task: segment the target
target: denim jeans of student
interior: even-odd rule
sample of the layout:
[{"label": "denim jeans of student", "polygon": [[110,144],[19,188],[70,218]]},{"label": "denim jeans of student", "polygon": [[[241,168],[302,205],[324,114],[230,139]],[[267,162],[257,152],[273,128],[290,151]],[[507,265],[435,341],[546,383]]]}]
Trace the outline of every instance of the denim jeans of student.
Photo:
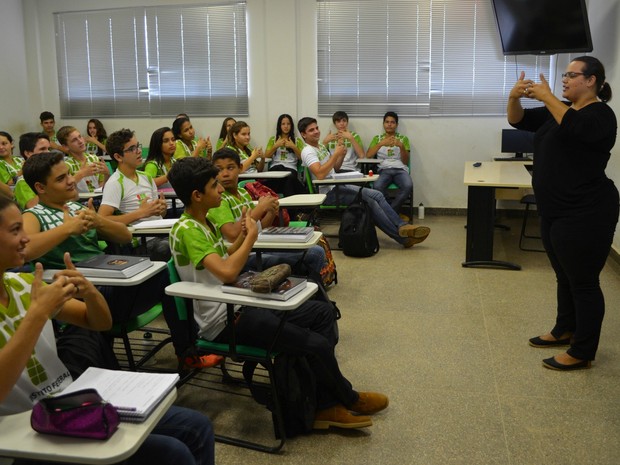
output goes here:
[{"label": "denim jeans of student", "polygon": [[[164,415],[147,438],[133,456],[121,463],[125,465],[164,464],[202,465],[214,465],[214,434],[212,425],[208,417],[194,410],[180,407],[172,406]],[[17,459],[13,465],[40,465],[45,462]],[[53,462],[58,465],[64,465],[59,462]]]},{"label": "denim jeans of student", "polygon": [[[362,197],[368,204],[375,224],[379,229],[400,244],[404,244],[406,239],[399,236],[398,231],[400,227],[406,224],[392,208],[387,201],[384,195],[377,190],[368,188],[363,188]],[[326,199],[323,205],[347,205],[353,202],[361,187],[356,185],[340,184],[335,187],[327,193]]]},{"label": "denim jeans of student", "polygon": [[374,189],[382,192],[387,199],[389,198],[388,187],[393,183],[397,185],[399,189],[395,194],[395,196],[391,203],[391,206],[397,213],[410,195],[413,195],[413,182],[410,174],[406,170],[395,168],[387,168],[379,171],[379,176],[378,180],[374,182]]},{"label": "denim jeans of student", "polygon": [[[317,406],[319,410],[338,404],[350,406],[358,400],[359,396],[350,383],[341,372],[335,354],[335,346],[337,341],[336,318],[333,306],[327,302],[316,300],[309,300],[294,310],[285,312],[253,307],[242,307],[242,313],[235,326],[237,343],[267,349],[271,347],[282,318],[286,318],[274,347],[275,351],[298,355],[305,355],[316,379]],[[215,339],[216,342],[227,342],[229,338],[229,328],[225,328]]]}]

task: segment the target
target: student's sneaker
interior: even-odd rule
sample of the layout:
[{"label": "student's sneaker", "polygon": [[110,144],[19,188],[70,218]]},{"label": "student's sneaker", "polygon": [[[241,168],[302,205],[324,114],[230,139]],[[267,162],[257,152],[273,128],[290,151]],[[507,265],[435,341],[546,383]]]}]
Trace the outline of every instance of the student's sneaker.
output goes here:
[{"label": "student's sneaker", "polygon": [[372,422],[371,418],[367,416],[355,415],[351,413],[342,405],[339,404],[332,407],[318,411],[315,416],[313,427],[313,429],[326,429],[333,427],[347,429],[356,429],[371,426]]},{"label": "student's sneaker", "polygon": [[[207,355],[197,355],[185,357],[183,361],[185,369],[194,369],[209,368],[221,364],[224,359],[223,356],[212,354]],[[177,358],[181,361],[180,357]]]}]

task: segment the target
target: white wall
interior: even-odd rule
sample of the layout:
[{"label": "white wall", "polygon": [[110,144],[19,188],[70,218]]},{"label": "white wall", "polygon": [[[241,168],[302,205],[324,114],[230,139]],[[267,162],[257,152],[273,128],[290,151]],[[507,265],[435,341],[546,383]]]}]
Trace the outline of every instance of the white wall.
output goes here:
[{"label": "white wall", "polygon": [[[250,115],[247,119],[252,128],[253,144],[262,146],[275,129],[276,117],[282,113],[290,113],[294,118],[317,115],[316,82],[315,2],[311,0],[248,0]],[[497,154],[500,144],[500,129],[508,127],[503,117],[444,117],[440,118],[402,118],[399,129],[413,140],[413,172],[416,200],[430,207],[464,208],[466,204],[466,190],[462,182],[463,165],[466,160],[486,160]],[[26,53],[28,74],[20,62],[9,70],[10,107],[22,111],[0,114],[0,127],[17,128],[16,133],[26,129],[37,129],[37,116],[42,109],[59,112],[52,12],[102,8],[100,0],[23,0],[26,36],[22,42],[23,31],[19,23],[20,0],[10,0],[8,7],[4,7],[0,24],[13,32],[10,46],[4,41],[0,48],[2,56],[18,60],[23,46]],[[606,64],[609,83],[618,94],[611,104],[620,118],[620,64],[618,56],[620,12],[619,0],[589,0],[589,12],[594,44],[593,55],[598,56]],[[140,140],[147,143],[152,131],[158,127],[172,123],[167,119],[132,119],[102,120],[109,131],[124,127],[135,129]],[[352,128],[361,134],[366,144],[375,133],[381,130],[381,118],[356,118],[351,121]],[[217,138],[222,118],[196,118],[192,120],[199,133]],[[103,7],[126,7],[133,3],[141,5],[168,4],[171,0],[108,0]],[[608,173],[620,186],[620,142],[614,150]],[[58,124],[71,123],[81,129],[87,122],[82,120],[58,120]],[[323,131],[328,131],[331,122],[329,118],[319,118],[319,124]],[[566,56],[559,56],[559,72],[563,69]],[[204,0],[183,0],[185,4],[206,2]]]}]

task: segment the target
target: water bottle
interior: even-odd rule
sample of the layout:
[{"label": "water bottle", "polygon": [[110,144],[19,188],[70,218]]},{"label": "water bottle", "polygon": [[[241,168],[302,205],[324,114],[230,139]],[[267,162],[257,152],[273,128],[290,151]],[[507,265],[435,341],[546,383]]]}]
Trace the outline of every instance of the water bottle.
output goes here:
[{"label": "water bottle", "polygon": [[422,220],[423,219],[425,218],[425,211],[423,203],[420,203],[418,207],[418,219]]}]

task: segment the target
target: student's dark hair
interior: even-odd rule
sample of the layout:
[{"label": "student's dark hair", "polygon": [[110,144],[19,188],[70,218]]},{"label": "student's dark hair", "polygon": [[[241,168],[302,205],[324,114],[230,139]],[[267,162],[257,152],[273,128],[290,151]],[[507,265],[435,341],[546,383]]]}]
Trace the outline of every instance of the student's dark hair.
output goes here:
[{"label": "student's dark hair", "polygon": [[208,160],[202,157],[186,157],[179,160],[173,164],[168,174],[168,179],[179,199],[187,206],[191,205],[191,195],[196,190],[204,193],[206,184],[212,179],[216,178],[219,170]]},{"label": "student's dark hair", "polygon": [[237,121],[232,117],[228,117],[223,120],[219,136],[219,139],[225,140],[227,138],[228,132],[227,125],[230,120],[231,120],[235,122]]},{"label": "student's dark hair", "polygon": [[176,115],[175,119],[184,118],[188,119],[188,120],[190,119],[187,113],[180,113]]},{"label": "student's dark hair", "polygon": [[297,126],[300,133],[302,133],[306,132],[307,127],[312,124],[317,122],[318,121],[314,118],[310,117],[304,117],[299,120],[299,121]]},{"label": "student's dark hair", "polygon": [[131,129],[124,128],[110,134],[106,142],[106,152],[113,158],[115,154],[119,154],[120,156],[124,156],[124,145],[133,138],[135,133]]},{"label": "student's dark hair", "polygon": [[158,166],[164,166],[165,160],[162,150],[163,138],[166,132],[173,132],[169,127],[163,127],[154,131],[151,137],[149,145],[149,152],[146,161],[155,161]]},{"label": "student's dark hair", "polygon": [[333,114],[332,119],[333,123],[335,123],[343,119],[345,119],[348,123],[349,119],[349,118],[346,112],[342,111],[337,111]]},{"label": "student's dark hair", "polygon": [[[283,133],[281,127],[282,122],[285,118],[289,120],[291,128],[288,134],[287,134],[292,142],[296,142],[295,129],[295,124],[293,118],[288,114],[281,114],[278,118],[277,122],[276,133],[276,141]],[[291,148],[287,148],[287,152],[295,153]]]},{"label": "student's dark hair", "polygon": [[75,131],[79,131],[73,126],[64,126],[57,130],[56,136],[59,143],[63,145],[67,145],[67,141],[70,134]]},{"label": "student's dark hair", "polygon": [[23,173],[24,179],[32,191],[36,193],[35,185],[37,182],[45,184],[54,166],[64,160],[64,154],[60,152],[45,152],[29,158],[23,163]]},{"label": "student's dark hair", "polygon": [[41,139],[45,139],[49,141],[49,137],[45,133],[39,132],[29,132],[21,135],[19,141],[19,147],[20,153],[25,159],[24,154],[26,151],[33,152],[36,146],[37,142]]},{"label": "student's dark hair", "polygon": [[15,206],[19,208],[16,202],[9,198],[1,194],[0,195],[0,224],[2,221],[2,217],[4,210],[10,206]]},{"label": "student's dark hair", "polygon": [[572,61],[577,61],[583,63],[582,71],[586,77],[594,76],[596,78],[597,92],[598,98],[603,102],[609,102],[612,97],[612,90],[610,86],[606,81],[605,69],[603,64],[596,58],[592,56],[581,56],[573,59]]},{"label": "student's dark hair", "polygon": [[383,118],[384,123],[387,117],[393,117],[398,125],[399,119],[398,115],[394,112],[393,111],[389,111],[387,112],[386,112]]},{"label": "student's dark hair", "polygon": [[11,135],[8,132],[4,131],[0,131],[0,136],[2,136],[6,137],[9,141],[9,142],[13,143],[13,139]]},{"label": "student's dark hair", "polygon": [[39,117],[41,122],[48,120],[55,120],[55,118],[54,114],[48,111],[43,111],[40,115]]},{"label": "student's dark hair", "polygon": [[236,121],[230,129],[227,136],[226,140],[224,141],[224,145],[229,145],[237,148],[244,151],[249,157],[251,155],[251,151],[248,146],[242,147],[237,146],[235,142],[234,136],[240,133],[241,130],[247,127],[247,128],[251,127],[244,121]]},{"label": "student's dark hair", "polygon": [[241,166],[241,162],[239,154],[234,150],[226,147],[222,147],[222,148],[213,153],[212,160],[214,164],[216,160],[230,159],[233,161],[239,166]]},{"label": "student's dark hair", "polygon": [[181,139],[181,133],[182,125],[187,122],[190,122],[190,119],[185,117],[179,117],[174,120],[172,126],[172,131],[176,139]]}]

